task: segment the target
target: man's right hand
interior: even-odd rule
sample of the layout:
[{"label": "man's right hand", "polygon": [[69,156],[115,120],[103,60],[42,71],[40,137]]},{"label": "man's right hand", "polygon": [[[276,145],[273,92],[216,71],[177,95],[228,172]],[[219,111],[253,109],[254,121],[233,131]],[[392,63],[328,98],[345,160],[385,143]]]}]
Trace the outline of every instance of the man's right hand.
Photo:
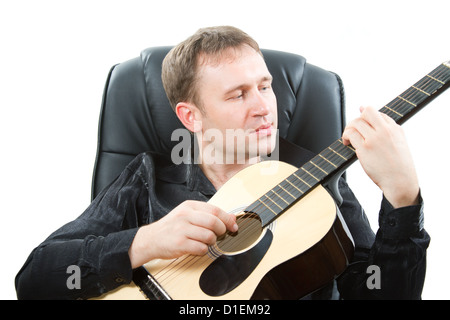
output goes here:
[{"label": "man's right hand", "polygon": [[182,203],[161,219],[151,224],[141,227],[136,234],[132,244],[129,250],[130,261],[133,269],[138,267],[151,260],[159,258],[162,259],[168,259],[177,258],[186,254],[199,255],[203,255],[207,253],[209,245],[213,245],[216,241],[217,237],[223,234],[227,231],[236,232],[238,228],[235,215],[227,213],[221,209],[205,202],[189,200]]}]

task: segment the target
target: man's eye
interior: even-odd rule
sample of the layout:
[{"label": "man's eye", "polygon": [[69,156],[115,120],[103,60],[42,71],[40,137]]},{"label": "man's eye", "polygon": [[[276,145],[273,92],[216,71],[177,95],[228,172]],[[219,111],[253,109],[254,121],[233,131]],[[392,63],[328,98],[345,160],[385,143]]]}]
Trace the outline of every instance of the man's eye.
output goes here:
[{"label": "man's eye", "polygon": [[240,92],[230,98],[228,99],[231,100],[238,100],[242,98],[244,94],[243,92]]}]

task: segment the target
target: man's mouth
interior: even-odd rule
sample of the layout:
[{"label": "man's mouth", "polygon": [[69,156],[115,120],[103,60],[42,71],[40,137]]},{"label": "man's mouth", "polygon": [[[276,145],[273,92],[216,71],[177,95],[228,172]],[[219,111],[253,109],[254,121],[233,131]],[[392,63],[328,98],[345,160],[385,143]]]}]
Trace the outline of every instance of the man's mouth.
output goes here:
[{"label": "man's mouth", "polygon": [[272,133],[272,128],[273,130],[272,124],[268,123],[270,124],[265,124],[257,128],[255,131],[258,136],[270,136]]}]

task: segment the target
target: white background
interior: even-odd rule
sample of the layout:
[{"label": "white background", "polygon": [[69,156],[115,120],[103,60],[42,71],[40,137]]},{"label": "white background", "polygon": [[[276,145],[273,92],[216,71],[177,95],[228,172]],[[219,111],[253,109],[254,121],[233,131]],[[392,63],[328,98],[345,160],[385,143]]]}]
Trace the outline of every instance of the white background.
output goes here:
[{"label": "white background", "polygon": [[[152,46],[176,44],[201,27],[226,24],[240,27],[256,39],[262,47],[303,54],[311,63],[340,74],[344,82],[347,102],[347,116],[349,120],[357,116],[360,105],[371,105],[381,108],[439,64],[450,59],[449,26],[450,4],[449,0],[315,1],[244,1],[240,0],[214,1],[92,1],[25,1],[1,1],[0,8],[0,150],[1,276],[0,299],[15,299],[14,278],[28,255],[46,236],[64,223],[77,217],[89,204],[92,173],[96,150],[98,119],[103,89],[108,71],[112,65],[138,56],[142,49]],[[423,299],[450,299],[448,233],[449,213],[447,185],[450,175],[447,169],[449,138],[450,92],[446,92],[404,126],[416,164],[426,205],[425,225],[432,238],[428,253],[428,267]],[[364,207],[375,230],[381,194],[356,163],[349,170],[348,177],[351,185]]]}]

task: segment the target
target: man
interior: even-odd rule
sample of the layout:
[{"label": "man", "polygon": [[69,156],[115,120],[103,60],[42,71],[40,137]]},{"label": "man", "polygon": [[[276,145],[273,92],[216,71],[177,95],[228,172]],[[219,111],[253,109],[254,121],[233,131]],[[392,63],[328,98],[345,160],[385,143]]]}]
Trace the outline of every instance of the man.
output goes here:
[{"label": "man", "polygon": [[[192,163],[173,165],[171,161],[150,153],[140,154],[110,186],[100,194],[80,217],[59,229],[33,251],[16,278],[18,298],[86,298],[97,296],[131,280],[132,270],[154,259],[176,258],[186,254],[203,255],[225,231],[237,232],[236,216],[205,202],[235,174],[273,151],[276,143],[277,113],[276,99],[272,89],[272,79],[256,42],[242,31],[231,27],[203,28],[172,50],[164,60],[162,78],[167,95],[176,114],[185,127],[194,134],[200,151]],[[401,128],[387,117],[369,107],[361,109],[361,117],[348,124],[342,138],[345,144],[352,144],[365,171],[384,193],[380,215],[380,229],[375,238],[359,204],[343,180],[339,184],[343,200],[340,210],[355,239],[355,256],[350,266],[338,280],[325,290],[310,296],[310,298],[420,298],[424,280],[426,254],[429,238],[423,227],[423,215],[417,175]],[[374,264],[382,269],[382,289],[372,290],[366,286],[367,266]],[[69,290],[66,285],[67,275],[66,270],[71,264],[81,268],[81,285],[79,290]],[[237,145],[226,139],[228,130],[239,132],[237,139],[241,144]],[[212,131],[219,133],[215,139],[204,139]]]}]

